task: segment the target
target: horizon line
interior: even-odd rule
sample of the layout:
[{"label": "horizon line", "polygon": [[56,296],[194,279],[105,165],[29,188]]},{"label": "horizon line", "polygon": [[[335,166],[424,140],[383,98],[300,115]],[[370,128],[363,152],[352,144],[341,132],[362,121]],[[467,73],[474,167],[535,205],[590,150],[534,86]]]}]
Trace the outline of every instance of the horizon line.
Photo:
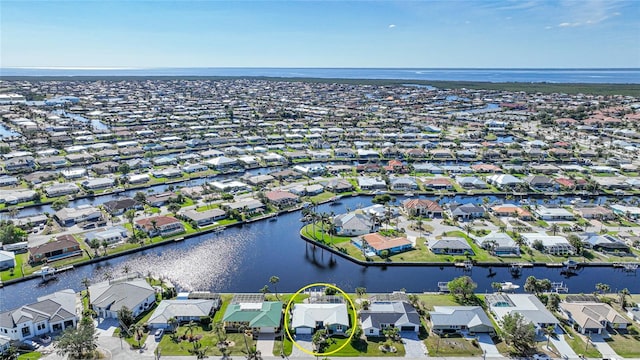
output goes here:
[{"label": "horizon line", "polygon": [[176,67],[155,67],[107,66],[103,67],[95,66],[5,66],[0,69],[38,70],[82,70],[86,71],[105,70],[152,70],[175,69],[331,69],[338,70],[342,69],[347,70],[363,69],[370,70],[468,70],[625,70],[640,71],[640,67],[515,67],[511,68],[507,67],[315,67],[311,66],[293,67],[274,67],[268,66],[264,67],[254,66],[212,66]]}]

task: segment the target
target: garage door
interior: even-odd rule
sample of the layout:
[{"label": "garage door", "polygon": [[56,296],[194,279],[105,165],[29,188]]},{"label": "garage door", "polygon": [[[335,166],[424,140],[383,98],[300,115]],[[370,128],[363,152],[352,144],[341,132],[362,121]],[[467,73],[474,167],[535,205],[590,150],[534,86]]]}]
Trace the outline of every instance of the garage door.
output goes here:
[{"label": "garage door", "polygon": [[402,326],[400,329],[400,331],[415,331],[415,327],[413,326]]},{"label": "garage door", "polygon": [[303,327],[299,327],[301,328],[296,328],[296,334],[312,334],[312,330],[311,328]]}]

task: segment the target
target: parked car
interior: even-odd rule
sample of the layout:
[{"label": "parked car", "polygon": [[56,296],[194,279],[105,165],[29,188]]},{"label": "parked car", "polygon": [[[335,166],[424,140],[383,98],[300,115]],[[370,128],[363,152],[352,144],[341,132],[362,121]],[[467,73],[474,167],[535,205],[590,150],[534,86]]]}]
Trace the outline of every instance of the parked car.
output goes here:
[{"label": "parked car", "polygon": [[164,333],[164,329],[157,329],[154,334],[155,339],[156,341],[160,341]]},{"label": "parked car", "polygon": [[534,354],[532,357],[533,360],[551,360],[551,357],[550,359],[549,355],[542,353],[536,353],[538,354]]}]

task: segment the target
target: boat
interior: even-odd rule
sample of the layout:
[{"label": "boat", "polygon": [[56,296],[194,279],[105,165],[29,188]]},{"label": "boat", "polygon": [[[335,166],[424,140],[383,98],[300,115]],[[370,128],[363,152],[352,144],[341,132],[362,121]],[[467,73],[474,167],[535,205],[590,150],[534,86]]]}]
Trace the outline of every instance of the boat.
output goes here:
[{"label": "boat", "polygon": [[42,282],[47,282],[55,278],[56,276],[56,269],[48,266],[43,266],[42,268],[34,272],[34,275],[38,275],[42,277]]},{"label": "boat", "polygon": [[501,285],[501,290],[507,292],[515,291],[520,288],[520,285],[514,284],[511,282],[502,282]]},{"label": "boat", "polygon": [[271,216],[270,215],[269,221],[277,221],[278,219],[278,214],[276,213],[275,215]]},{"label": "boat", "polygon": [[578,197],[575,198],[570,201],[570,204],[574,205],[576,204],[580,204],[585,202],[584,200]]},{"label": "boat", "polygon": [[405,193],[404,196],[409,197],[413,197],[414,195],[413,193],[409,192],[407,193]]},{"label": "boat", "polygon": [[520,204],[527,205],[529,204],[529,200],[527,199],[521,199],[519,202]]}]

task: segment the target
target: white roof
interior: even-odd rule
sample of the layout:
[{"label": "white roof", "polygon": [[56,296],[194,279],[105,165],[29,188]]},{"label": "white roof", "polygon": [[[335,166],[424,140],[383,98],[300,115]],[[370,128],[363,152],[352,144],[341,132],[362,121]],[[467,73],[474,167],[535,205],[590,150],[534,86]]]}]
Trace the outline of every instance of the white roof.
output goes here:
[{"label": "white roof", "polygon": [[303,327],[316,328],[316,322],[318,321],[322,322],[325,326],[333,324],[338,324],[348,326],[349,324],[349,318],[346,304],[343,303],[339,304],[295,304],[294,307],[292,317],[292,327],[294,328]]}]

